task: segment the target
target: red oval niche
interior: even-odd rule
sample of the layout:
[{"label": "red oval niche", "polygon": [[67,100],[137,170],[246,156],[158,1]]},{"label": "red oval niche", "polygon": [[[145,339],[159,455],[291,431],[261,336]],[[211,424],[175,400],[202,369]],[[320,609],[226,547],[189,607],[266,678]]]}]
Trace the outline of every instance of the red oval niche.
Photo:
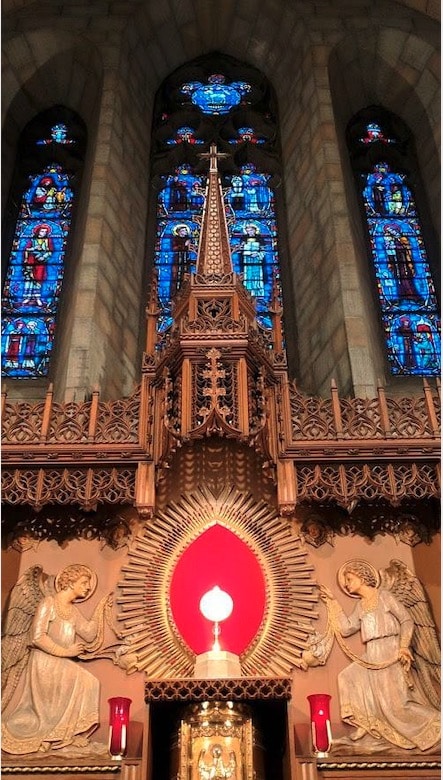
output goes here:
[{"label": "red oval niche", "polygon": [[175,623],[184,640],[196,655],[210,650],[214,640],[211,623],[203,617],[199,609],[200,600],[203,594],[217,585],[232,597],[234,606],[230,617],[221,624],[220,645],[222,649],[240,655],[255,637],[263,617],[266,603],[265,581],[261,567],[254,553],[237,535],[220,525],[213,525],[188,546],[177,563],[172,576],[170,590],[170,604]]}]

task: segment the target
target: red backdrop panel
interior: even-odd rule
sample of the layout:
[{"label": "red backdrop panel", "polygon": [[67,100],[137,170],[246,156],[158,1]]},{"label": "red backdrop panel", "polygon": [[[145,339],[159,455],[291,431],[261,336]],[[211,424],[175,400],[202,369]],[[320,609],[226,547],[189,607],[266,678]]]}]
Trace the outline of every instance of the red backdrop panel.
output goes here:
[{"label": "red backdrop panel", "polygon": [[197,655],[211,649],[214,639],[212,631],[213,624],[204,618],[199,609],[200,598],[217,584],[233,598],[234,606],[230,617],[221,624],[220,648],[240,655],[245,650],[255,636],[263,618],[266,597],[264,576],[259,563],[252,550],[232,532],[220,525],[215,525],[203,533],[186,549],[177,563],[171,580],[170,601],[173,618],[184,640]]}]

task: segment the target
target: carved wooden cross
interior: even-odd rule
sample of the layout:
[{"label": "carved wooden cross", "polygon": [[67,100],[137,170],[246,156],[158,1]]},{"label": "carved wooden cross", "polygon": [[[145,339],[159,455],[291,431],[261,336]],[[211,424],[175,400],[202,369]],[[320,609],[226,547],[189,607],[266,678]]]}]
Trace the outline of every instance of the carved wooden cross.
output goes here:
[{"label": "carved wooden cross", "polygon": [[200,153],[198,156],[203,159],[208,159],[210,163],[209,173],[218,172],[217,161],[218,159],[222,159],[230,156],[229,153],[218,152],[216,144],[211,141],[209,153]]}]

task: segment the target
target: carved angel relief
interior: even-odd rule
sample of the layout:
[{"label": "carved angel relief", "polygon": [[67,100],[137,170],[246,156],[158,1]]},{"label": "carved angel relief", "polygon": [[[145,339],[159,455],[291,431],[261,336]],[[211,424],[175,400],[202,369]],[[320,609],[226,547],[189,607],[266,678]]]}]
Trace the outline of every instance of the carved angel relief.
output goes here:
[{"label": "carved angel relief", "polygon": [[[342,719],[355,728],[351,736],[335,741],[333,748],[350,748],[358,752],[373,752],[395,748],[426,751],[436,747],[440,738],[439,692],[440,688],[440,650],[437,634],[425,591],[419,580],[402,561],[393,558],[387,568],[379,571],[366,561],[356,559],[346,563],[338,572],[338,581],[345,594],[359,600],[352,613],[348,617],[327,587],[320,585],[320,596],[327,606],[328,616],[326,632],[313,634],[309,648],[302,656],[306,668],[326,664],[335,639],[352,663],[340,672],[337,679]],[[366,650],[358,657],[347,645],[344,638],[359,631]]]},{"label": "carved angel relief", "polygon": [[77,563],[66,567],[55,576],[45,574],[41,566],[35,565],[26,570],[12,590],[3,632],[2,647],[2,712],[8,706],[23,674],[25,678],[23,691],[15,708],[2,718],[2,748],[6,753],[23,754],[62,748],[69,745],[84,747],[99,721],[99,681],[81,665],[70,660],[74,658],[85,660],[101,657],[113,657],[115,646],[104,647],[104,635],[105,623],[111,626],[112,595],[104,596],[96,607],[90,620],[85,619],[75,604],[91,598],[97,583],[96,576],[89,567]]}]

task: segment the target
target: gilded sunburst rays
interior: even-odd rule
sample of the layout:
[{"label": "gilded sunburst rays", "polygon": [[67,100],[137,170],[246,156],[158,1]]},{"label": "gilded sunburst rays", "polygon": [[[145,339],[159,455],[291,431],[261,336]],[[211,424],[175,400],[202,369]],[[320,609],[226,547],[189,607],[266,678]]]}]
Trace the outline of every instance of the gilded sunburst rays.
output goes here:
[{"label": "gilded sunburst rays", "polygon": [[129,552],[129,562],[122,570],[123,578],[119,583],[120,594],[117,600],[120,610],[118,615],[125,643],[128,671],[144,671],[149,678],[168,678],[193,676],[195,655],[180,636],[173,619],[169,597],[171,580],[176,565],[185,549],[203,533],[216,524],[220,524],[238,536],[254,553],[263,572],[266,594],[266,600],[262,623],[253,640],[240,657],[242,673],[247,676],[285,676],[298,664],[312,630],[312,620],[317,617],[315,607],[317,600],[315,583],[311,576],[312,567],[307,561],[307,552],[288,520],[278,516],[273,508],[261,501],[257,502],[252,496],[227,487],[217,498],[204,486],[167,506],[165,510],[156,514],[153,520],[135,540]]}]

